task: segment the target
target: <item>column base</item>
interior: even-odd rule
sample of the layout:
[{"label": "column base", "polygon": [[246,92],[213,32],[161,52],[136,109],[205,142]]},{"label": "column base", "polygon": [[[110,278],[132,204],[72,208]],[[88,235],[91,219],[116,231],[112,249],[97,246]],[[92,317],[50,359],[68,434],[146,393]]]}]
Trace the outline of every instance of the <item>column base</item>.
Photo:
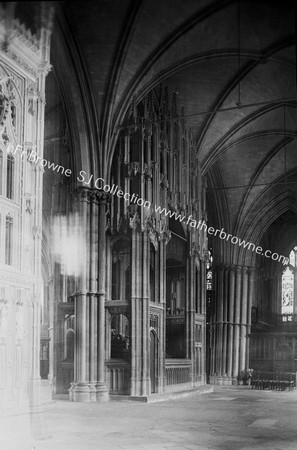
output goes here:
[{"label": "column base", "polygon": [[40,392],[40,401],[42,405],[46,404],[51,403],[53,402],[52,395],[52,385],[49,380],[42,379],[41,381]]},{"label": "column base", "polygon": [[137,397],[141,396],[140,381],[138,379],[130,377],[131,392],[131,396],[133,397]]},{"label": "column base", "polygon": [[109,391],[105,383],[97,383],[96,386],[96,401],[99,402],[105,402],[109,401]]},{"label": "column base", "polygon": [[164,377],[157,377],[157,391],[160,395],[161,394],[165,392],[166,381]]},{"label": "column base", "polygon": [[223,385],[231,386],[232,384],[232,377],[227,375],[224,375],[223,378]]},{"label": "column base", "polygon": [[72,382],[69,391],[69,399],[70,401],[81,402],[96,402],[96,387],[94,383],[82,382]]},{"label": "column base", "polygon": [[232,381],[232,385],[238,385],[238,377],[234,377],[233,375]]},{"label": "column base", "polygon": [[149,378],[142,378],[141,381],[142,391],[142,395],[145,396],[150,394],[151,384],[151,379]]},{"label": "column base", "polygon": [[31,382],[29,398],[29,406],[31,429],[31,434],[34,439],[41,440],[46,439],[49,437],[47,429],[47,425],[44,418],[44,412],[41,403],[41,379],[39,376],[30,380]]},{"label": "column base", "polygon": [[233,383],[232,377],[227,375],[213,375],[215,376],[210,376],[210,384],[218,385],[231,386]]},{"label": "column base", "polygon": [[138,379],[132,378],[130,379],[131,385],[131,396],[136,397],[138,397],[150,395],[150,386],[151,382],[150,378],[144,378]]}]

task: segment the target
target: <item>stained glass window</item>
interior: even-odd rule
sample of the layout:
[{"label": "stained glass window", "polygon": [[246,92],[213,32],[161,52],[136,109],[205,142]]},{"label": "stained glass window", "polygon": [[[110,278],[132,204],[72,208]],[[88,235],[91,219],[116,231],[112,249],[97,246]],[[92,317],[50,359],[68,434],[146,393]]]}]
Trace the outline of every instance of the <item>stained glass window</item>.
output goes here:
[{"label": "stained glass window", "polygon": [[294,287],[294,278],[293,271],[291,268],[287,267],[286,268],[283,272],[282,279],[282,314],[292,314],[293,312]]},{"label": "stained glass window", "polygon": [[212,288],[212,272],[210,269],[207,273],[207,290],[211,290]]},{"label": "stained glass window", "polygon": [[207,280],[206,281],[206,287],[207,291],[208,291],[212,290],[213,284],[213,280],[212,265],[213,259],[210,249],[208,252],[209,256],[208,260],[206,264],[206,270],[207,268],[206,276]]}]

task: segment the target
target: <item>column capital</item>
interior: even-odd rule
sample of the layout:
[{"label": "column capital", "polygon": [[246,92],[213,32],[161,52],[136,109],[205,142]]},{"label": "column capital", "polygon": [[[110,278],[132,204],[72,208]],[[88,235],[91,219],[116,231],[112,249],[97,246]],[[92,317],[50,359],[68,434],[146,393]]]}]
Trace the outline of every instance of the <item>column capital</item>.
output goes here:
[{"label": "column capital", "polygon": [[237,274],[241,274],[242,272],[242,266],[237,266],[239,265],[235,266],[235,271]]},{"label": "column capital", "polygon": [[249,267],[247,266],[242,266],[242,272],[243,274],[247,274],[249,270]]},{"label": "column capital", "polygon": [[160,222],[160,225],[158,233],[158,240],[160,241],[164,241],[165,243],[166,246],[171,238],[171,232],[169,229],[169,227],[162,222]]},{"label": "column capital", "polygon": [[253,276],[255,272],[255,268],[253,267],[249,267],[248,270],[248,274],[251,276]]},{"label": "column capital", "polygon": [[94,296],[98,297],[100,296],[104,296],[106,295],[106,291],[104,290],[99,290],[97,291],[87,291],[86,294],[88,296]]},{"label": "column capital", "polygon": [[80,201],[89,203],[92,201],[98,203],[106,204],[110,203],[110,199],[111,195],[110,194],[96,188],[80,187],[73,191],[73,193],[79,202]]},{"label": "column capital", "polygon": [[158,249],[158,237],[157,233],[155,229],[149,229],[148,232],[149,239],[153,246],[156,252]]},{"label": "column capital", "polygon": [[88,291],[84,289],[81,289],[77,291],[72,295],[77,298],[79,296],[86,296],[88,292]]},{"label": "column capital", "polygon": [[144,223],[141,229],[143,233],[147,233],[150,242],[153,246],[156,251],[158,250],[158,233],[156,227],[156,220],[153,214],[148,214],[144,219]]},{"label": "column capital", "polygon": [[138,231],[136,230],[141,231],[141,227],[140,226],[141,222],[139,214],[137,210],[133,211],[132,209],[130,213],[129,211],[129,227],[133,230]]},{"label": "column capital", "polygon": [[225,264],[225,270],[229,272],[234,271],[235,268],[236,267],[230,264]]}]

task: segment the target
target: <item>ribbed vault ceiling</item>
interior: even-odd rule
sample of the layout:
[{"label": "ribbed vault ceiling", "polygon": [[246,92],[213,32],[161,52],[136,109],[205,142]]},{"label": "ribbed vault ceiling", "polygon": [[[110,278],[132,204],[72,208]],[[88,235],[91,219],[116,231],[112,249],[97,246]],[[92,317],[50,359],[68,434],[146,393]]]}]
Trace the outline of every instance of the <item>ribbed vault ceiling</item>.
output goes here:
[{"label": "ribbed vault ceiling", "polygon": [[209,190],[210,220],[217,226],[224,226],[242,238],[249,237],[259,240],[266,229],[280,215],[293,208],[297,191],[296,105],[295,27],[293,5],[289,2],[257,1],[241,1],[153,0],[132,1],[124,0],[102,0],[95,2],[66,2],[62,8],[64,19],[69,23],[82,60],[93,103],[96,109],[100,141],[108,151],[113,151],[117,129],[122,123],[133,95],[139,99],[148,91],[161,82],[177,92],[180,106],[184,106],[186,119],[193,132],[203,173],[208,176]]}]

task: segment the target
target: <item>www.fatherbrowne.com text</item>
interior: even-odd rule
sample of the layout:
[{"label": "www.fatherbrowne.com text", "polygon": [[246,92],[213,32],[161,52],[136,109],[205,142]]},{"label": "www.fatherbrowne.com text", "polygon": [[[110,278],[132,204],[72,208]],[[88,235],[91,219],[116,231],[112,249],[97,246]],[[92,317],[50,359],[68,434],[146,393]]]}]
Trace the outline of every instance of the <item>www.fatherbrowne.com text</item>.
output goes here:
[{"label": "www.fatherbrowne.com text", "polygon": [[269,250],[264,251],[261,246],[256,246],[253,242],[248,242],[230,234],[225,231],[224,228],[216,229],[212,227],[208,227],[204,220],[197,221],[190,215],[187,217],[180,214],[174,211],[168,209],[155,206],[155,212],[159,213],[179,221],[199,230],[203,230],[210,235],[217,236],[223,240],[230,241],[234,245],[238,244],[239,247],[248,248],[248,250],[255,251],[257,254],[262,255],[275,261],[281,262],[285,265],[287,265],[289,261],[289,258],[284,256],[277,253],[273,253]]},{"label": "www.fatherbrowne.com text", "polygon": [[[184,216],[177,212],[160,206],[154,205],[153,208],[155,213],[174,219],[199,230],[205,230],[206,233],[210,235],[217,236],[223,240],[229,241],[234,245],[238,245],[249,250],[257,252],[256,254],[262,255],[275,261],[281,262],[285,265],[289,263],[289,258],[269,250],[264,251],[261,246],[256,246],[254,243],[243,240],[226,232],[224,228],[216,229],[212,227],[208,227],[204,220],[196,221],[191,215],[187,216]],[[119,186],[114,184],[111,186],[105,182],[103,178],[94,179],[93,174],[86,180],[86,171],[80,171],[79,176],[77,180],[86,184],[90,184],[93,179],[95,187],[103,191],[124,199],[124,200],[152,210],[152,206],[151,202],[140,197],[136,193],[131,194],[120,189]]]}]

